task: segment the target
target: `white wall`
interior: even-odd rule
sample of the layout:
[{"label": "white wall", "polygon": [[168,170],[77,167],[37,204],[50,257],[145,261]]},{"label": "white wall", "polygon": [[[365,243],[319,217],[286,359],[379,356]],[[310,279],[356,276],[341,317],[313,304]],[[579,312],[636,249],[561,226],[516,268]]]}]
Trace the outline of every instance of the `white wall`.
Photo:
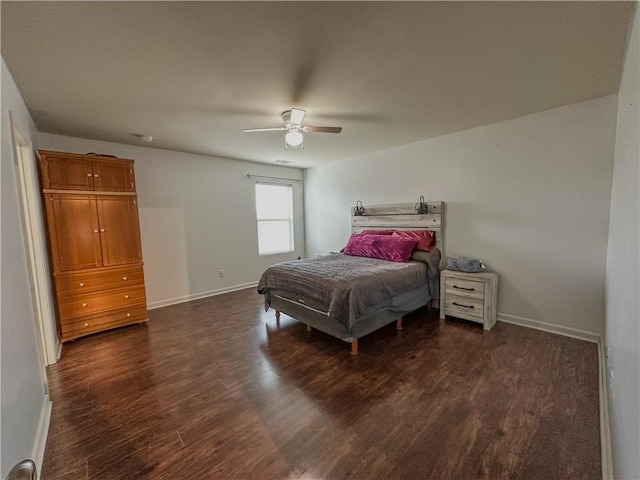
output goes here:
[{"label": "white wall", "polygon": [[346,160],[315,167],[306,171],[305,200],[307,255],[343,248],[349,235],[350,207],[358,200],[370,204],[417,202],[420,195],[432,200],[443,200],[447,205],[445,242],[448,255],[476,257],[484,260],[488,268],[499,274],[498,319],[526,323],[541,322],[563,327],[567,333],[576,333],[572,329],[590,332],[594,339],[601,332],[604,306],[604,276],[615,129],[616,97],[612,95],[592,100]]},{"label": "white wall", "polygon": [[625,64],[618,102],[618,117],[612,190],[606,277],[605,349],[609,348],[608,360],[609,376],[609,405],[614,475],[616,479],[640,479],[640,310],[640,226],[640,159],[639,60],[639,11],[637,10]]},{"label": "white wall", "polygon": [[[248,173],[262,175],[302,179],[302,171],[298,169],[252,163],[158,149],[82,139],[41,133],[39,137],[40,148],[79,153],[93,152],[114,155],[135,160],[135,172],[138,194],[147,300],[151,307],[165,305],[256,282],[265,268],[276,262],[304,256],[303,182],[293,183],[294,197],[295,251],[288,254],[258,256],[254,181],[245,177]],[[219,279],[218,272],[222,268],[226,275]]]},{"label": "white wall", "polygon": [[0,230],[1,254],[0,360],[1,364],[0,371],[1,406],[0,425],[1,434],[0,475],[3,479],[13,465],[26,458],[33,458],[42,454],[40,442],[45,413],[49,404],[45,389],[37,342],[34,307],[32,299],[26,250],[18,192],[9,111],[12,112],[16,126],[28,141],[34,136],[35,128],[21,96],[2,59],[1,74],[1,226]]}]

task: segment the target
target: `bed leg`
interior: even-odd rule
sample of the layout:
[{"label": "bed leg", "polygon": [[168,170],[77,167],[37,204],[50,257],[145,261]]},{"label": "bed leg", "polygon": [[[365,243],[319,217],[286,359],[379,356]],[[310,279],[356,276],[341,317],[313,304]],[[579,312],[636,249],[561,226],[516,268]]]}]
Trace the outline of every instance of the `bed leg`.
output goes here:
[{"label": "bed leg", "polygon": [[357,339],[353,339],[351,342],[351,354],[355,354],[354,355],[358,353],[358,341]]},{"label": "bed leg", "polygon": [[307,324],[306,329],[307,327],[307,332],[311,332],[312,331],[312,327],[311,326]]},{"label": "bed leg", "polygon": [[401,317],[396,320],[396,328],[397,330],[401,330],[403,329],[402,324],[403,317]]},{"label": "bed leg", "polygon": [[279,320],[280,318],[280,311],[276,310],[275,311],[275,316],[276,320]]}]

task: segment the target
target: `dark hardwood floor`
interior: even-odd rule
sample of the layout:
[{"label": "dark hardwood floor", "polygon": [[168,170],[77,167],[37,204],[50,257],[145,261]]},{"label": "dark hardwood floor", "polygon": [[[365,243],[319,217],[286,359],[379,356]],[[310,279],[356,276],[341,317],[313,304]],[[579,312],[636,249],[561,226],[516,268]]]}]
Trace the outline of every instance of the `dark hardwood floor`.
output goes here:
[{"label": "dark hardwood floor", "polygon": [[61,361],[48,369],[53,411],[43,470],[43,479],[264,479],[601,479],[599,427],[597,345],[590,343],[499,322],[491,332],[483,332],[479,325],[454,320],[440,321],[436,312],[419,311],[405,318],[403,331],[396,331],[394,323],[361,339],[359,355],[351,355],[348,344],[317,331],[307,332],[306,327],[283,314],[277,326],[273,311],[264,312],[262,297],[250,289],[150,311],[149,325],[126,327],[64,344]]}]

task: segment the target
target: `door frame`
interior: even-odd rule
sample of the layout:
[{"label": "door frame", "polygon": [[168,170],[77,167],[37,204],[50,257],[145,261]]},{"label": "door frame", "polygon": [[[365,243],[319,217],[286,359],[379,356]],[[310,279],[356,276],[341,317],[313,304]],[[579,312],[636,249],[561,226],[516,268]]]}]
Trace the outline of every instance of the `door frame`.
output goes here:
[{"label": "door frame", "polygon": [[[25,135],[21,133],[14,122],[12,112],[9,111],[10,127],[14,152],[14,161],[16,165],[17,179],[25,238],[25,243],[32,295],[36,317],[36,328],[43,367],[56,363],[60,356],[61,344],[58,339],[54,306],[44,227],[44,222],[36,163],[32,144]],[[45,385],[47,384],[46,375],[43,368]]]}]

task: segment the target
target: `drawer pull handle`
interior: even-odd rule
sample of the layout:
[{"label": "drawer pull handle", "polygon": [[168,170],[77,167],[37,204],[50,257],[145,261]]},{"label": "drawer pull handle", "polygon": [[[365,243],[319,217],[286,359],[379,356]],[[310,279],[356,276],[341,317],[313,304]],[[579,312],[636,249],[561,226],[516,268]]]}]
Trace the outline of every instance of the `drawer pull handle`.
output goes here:
[{"label": "drawer pull handle", "polygon": [[126,281],[128,278],[127,276],[123,276],[122,279]]},{"label": "drawer pull handle", "polygon": [[99,177],[99,174],[93,174],[94,177],[97,178]]},{"label": "drawer pull handle", "polygon": [[106,230],[102,228],[101,230],[100,228],[100,232],[105,232]]},{"label": "drawer pull handle", "polygon": [[91,325],[87,322],[85,322],[84,325],[84,327],[87,327]]},{"label": "drawer pull handle", "polygon": [[80,287],[84,287],[85,286],[84,282],[80,282],[79,285]]},{"label": "drawer pull handle", "polygon": [[87,173],[87,177],[91,177],[94,175],[91,173]]},{"label": "drawer pull handle", "polygon": [[98,229],[94,229],[93,232],[95,233],[99,233],[99,230]]},{"label": "drawer pull handle", "polygon": [[129,295],[125,295],[124,297],[125,299],[129,299]]},{"label": "drawer pull handle", "polygon": [[456,302],[453,302],[453,305],[460,307],[471,309],[473,309],[476,307],[467,305],[460,304]]},{"label": "drawer pull handle", "polygon": [[131,314],[129,313],[127,313],[127,317],[131,317]]},{"label": "drawer pull handle", "polygon": [[453,288],[460,290],[471,291],[475,291],[475,288],[470,288],[460,287],[456,285],[453,285]]},{"label": "drawer pull handle", "polygon": [[82,307],[87,307],[87,303],[83,302],[82,305]]}]

